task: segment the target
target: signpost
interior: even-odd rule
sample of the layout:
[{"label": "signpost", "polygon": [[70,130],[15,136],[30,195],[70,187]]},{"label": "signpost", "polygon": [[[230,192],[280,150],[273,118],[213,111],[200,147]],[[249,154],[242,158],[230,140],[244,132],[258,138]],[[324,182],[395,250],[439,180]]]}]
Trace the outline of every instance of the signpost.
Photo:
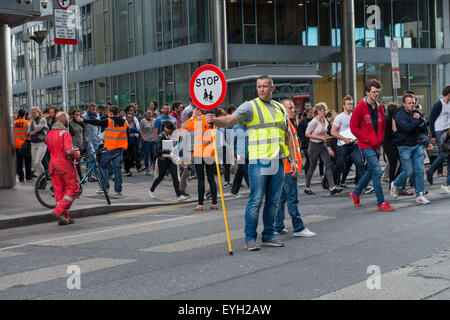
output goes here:
[{"label": "signpost", "polygon": [[391,55],[392,75],[393,82],[394,96],[394,100],[396,100],[397,96],[397,89],[400,89],[401,87],[400,70],[399,65],[398,44],[397,40],[392,40],[391,43]]},{"label": "signpost", "polygon": [[[221,69],[214,65],[207,64],[202,66],[195,71],[190,81],[190,95],[193,102],[196,107],[203,110],[208,111],[212,110],[220,106],[226,95],[227,85],[225,76]],[[222,206],[229,250],[229,254],[233,255],[230,238],[225,204],[221,179],[220,168],[215,137],[215,127],[213,133],[213,140],[215,155],[215,159]]]},{"label": "signpost", "polygon": [[77,45],[78,43],[76,36],[77,22],[76,24],[77,16],[77,12],[76,8],[71,8],[71,0],[56,0],[59,7],[59,9],[55,6],[53,11],[54,15],[54,23],[55,37],[54,42],[61,45],[62,80],[63,80],[62,90],[63,102],[63,111],[67,113],[68,112],[67,99],[67,78],[66,55],[65,45]]}]

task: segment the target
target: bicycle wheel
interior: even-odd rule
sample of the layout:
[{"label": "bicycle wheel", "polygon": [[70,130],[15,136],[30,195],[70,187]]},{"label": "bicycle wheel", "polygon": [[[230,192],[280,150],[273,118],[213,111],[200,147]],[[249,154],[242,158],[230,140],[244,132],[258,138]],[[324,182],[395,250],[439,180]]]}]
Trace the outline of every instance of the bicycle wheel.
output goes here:
[{"label": "bicycle wheel", "polygon": [[52,209],[56,207],[56,202],[55,198],[54,191],[48,171],[43,172],[37,179],[35,183],[35,193],[36,197],[41,204],[47,208]]},{"label": "bicycle wheel", "polygon": [[111,203],[104,181],[100,171],[98,167],[96,167],[95,170],[95,172],[97,176],[98,182],[99,182],[102,189],[104,193],[106,199],[108,203],[109,206]]}]

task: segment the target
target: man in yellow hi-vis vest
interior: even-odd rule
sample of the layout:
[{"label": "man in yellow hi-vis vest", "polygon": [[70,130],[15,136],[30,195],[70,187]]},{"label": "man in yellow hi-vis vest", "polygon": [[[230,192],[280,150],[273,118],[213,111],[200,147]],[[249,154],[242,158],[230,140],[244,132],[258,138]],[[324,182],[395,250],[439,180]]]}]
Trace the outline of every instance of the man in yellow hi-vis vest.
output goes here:
[{"label": "man in yellow hi-vis vest", "polygon": [[271,78],[267,76],[262,76],[257,79],[256,84],[258,98],[244,103],[231,115],[217,118],[210,114],[206,115],[206,120],[218,127],[227,127],[246,122],[248,131],[249,144],[248,148],[249,158],[249,167],[248,171],[250,184],[250,194],[245,213],[245,235],[246,249],[250,251],[260,250],[260,245],[256,242],[259,211],[265,196],[265,202],[263,212],[264,229],[261,236],[263,246],[281,247],[286,245],[275,236],[274,221],[276,205],[279,198],[284,179],[284,159],[289,158],[292,174],[296,174],[298,170],[298,164],[295,158],[295,149],[292,134],[290,130],[288,115],[283,105],[273,100],[272,95],[275,87]]}]

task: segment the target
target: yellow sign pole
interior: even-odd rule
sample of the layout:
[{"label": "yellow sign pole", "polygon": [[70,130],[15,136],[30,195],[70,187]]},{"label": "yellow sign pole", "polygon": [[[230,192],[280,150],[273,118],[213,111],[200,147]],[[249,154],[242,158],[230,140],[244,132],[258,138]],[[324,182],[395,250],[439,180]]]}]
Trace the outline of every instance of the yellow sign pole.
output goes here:
[{"label": "yellow sign pole", "polygon": [[222,209],[224,216],[225,225],[228,243],[229,250],[229,254],[233,256],[233,253],[230,238],[229,230],[226,211],[225,203],[224,199],[222,186],[221,179],[220,167],[217,150],[215,135],[216,135],[216,129],[214,125],[213,136],[213,140],[215,155],[216,167],[217,169],[218,181],[220,192],[222,205]]}]

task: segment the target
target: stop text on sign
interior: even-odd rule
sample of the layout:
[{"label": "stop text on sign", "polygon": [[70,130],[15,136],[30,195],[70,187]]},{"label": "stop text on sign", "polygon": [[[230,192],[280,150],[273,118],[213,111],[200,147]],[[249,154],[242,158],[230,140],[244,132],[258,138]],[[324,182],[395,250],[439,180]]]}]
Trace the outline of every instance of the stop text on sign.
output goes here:
[{"label": "stop text on sign", "polygon": [[191,99],[198,108],[205,110],[211,110],[217,108],[223,101],[226,95],[227,86],[225,76],[219,67],[212,65],[203,65],[194,72],[190,82],[190,89]]}]

